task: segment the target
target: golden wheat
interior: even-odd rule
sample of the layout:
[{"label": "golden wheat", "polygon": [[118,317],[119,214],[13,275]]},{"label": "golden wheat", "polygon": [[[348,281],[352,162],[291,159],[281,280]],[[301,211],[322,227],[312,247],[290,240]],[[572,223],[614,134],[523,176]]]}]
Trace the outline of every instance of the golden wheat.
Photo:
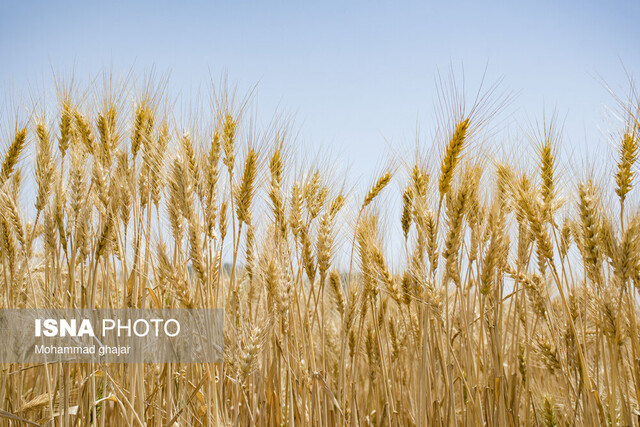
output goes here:
[{"label": "golden wheat", "polygon": [[[402,174],[385,170],[363,196],[334,187],[332,177],[315,164],[296,177],[287,129],[276,129],[256,139],[242,113],[225,94],[215,102],[212,124],[199,117],[186,132],[169,116],[163,98],[147,88],[129,108],[108,94],[95,110],[64,92],[52,123],[35,116],[29,127],[15,125],[3,153],[0,175],[0,308],[52,307],[225,308],[223,364],[86,364],[4,365],[0,367],[0,418],[10,426],[25,422],[55,425],[545,425],[584,423],[588,425],[634,425],[640,412],[640,349],[637,318],[640,277],[640,217],[634,194],[640,119],[629,112],[621,134],[612,187],[597,185],[590,169],[575,190],[561,179],[560,135],[551,122],[536,139],[536,174],[519,164],[468,154],[482,142],[481,127],[495,112],[481,109],[502,104],[482,94],[466,115],[464,105],[451,107],[438,164],[408,163],[405,182],[399,182],[401,206],[376,203]],[[34,141],[34,189],[27,189],[21,177],[32,161],[23,155]],[[389,251],[396,238],[386,218],[396,218],[402,251]],[[619,207],[606,207],[612,195],[617,195]],[[430,170],[440,173],[430,184]]]}]

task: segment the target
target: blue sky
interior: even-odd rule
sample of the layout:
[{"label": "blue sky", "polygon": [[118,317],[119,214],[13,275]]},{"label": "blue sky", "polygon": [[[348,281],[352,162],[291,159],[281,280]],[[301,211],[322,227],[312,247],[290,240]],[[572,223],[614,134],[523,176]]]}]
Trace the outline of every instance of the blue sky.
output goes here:
[{"label": "blue sky", "polygon": [[3,1],[0,7],[0,90],[4,98],[33,93],[53,86],[52,72],[90,77],[109,67],[118,73],[142,74],[154,67],[159,74],[171,72],[170,90],[188,95],[225,72],[242,91],[259,82],[256,100],[258,111],[269,118],[276,109],[294,116],[300,140],[344,158],[354,174],[369,180],[390,146],[412,146],[418,126],[425,145],[433,128],[434,77],[437,70],[462,64],[471,87],[487,66],[489,80],[504,76],[503,88],[518,94],[508,112],[531,119],[555,108],[565,122],[566,144],[584,144],[591,149],[602,143],[603,107],[614,103],[599,80],[600,76],[622,95],[629,89],[625,68],[636,76],[640,68],[640,2],[630,1],[428,2],[214,2],[140,1],[15,2]]}]

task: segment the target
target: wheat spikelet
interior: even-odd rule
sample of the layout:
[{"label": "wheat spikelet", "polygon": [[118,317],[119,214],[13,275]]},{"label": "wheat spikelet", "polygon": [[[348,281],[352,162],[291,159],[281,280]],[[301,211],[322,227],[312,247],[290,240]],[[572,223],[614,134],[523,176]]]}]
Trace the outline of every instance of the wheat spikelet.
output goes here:
[{"label": "wheat spikelet", "polygon": [[91,185],[98,197],[103,206],[106,207],[109,203],[107,181],[106,172],[102,166],[101,162],[95,161],[93,163]]},{"label": "wheat spikelet", "polygon": [[380,193],[387,185],[390,181],[392,177],[391,172],[385,172],[376,182],[369,191],[366,196],[363,202],[361,209],[363,209],[371,203],[375,197],[377,197]]},{"label": "wheat spikelet", "polygon": [[64,101],[62,104],[62,109],[60,117],[60,122],[59,126],[60,134],[58,141],[58,146],[60,151],[63,158],[64,159],[66,152],[69,146],[71,140],[72,128],[72,107],[68,101]]},{"label": "wheat spikelet", "polygon": [[251,222],[250,213],[250,208],[254,193],[254,187],[257,171],[257,162],[258,158],[255,150],[250,149],[245,162],[245,167],[240,185],[236,190],[236,211],[238,220],[248,224]]},{"label": "wheat spikelet", "polygon": [[265,271],[263,272],[265,287],[269,296],[280,313],[284,314],[284,305],[282,295],[282,278],[280,269],[276,262],[273,258],[265,259]]},{"label": "wheat spikelet", "polygon": [[342,285],[339,274],[336,270],[332,270],[329,274],[329,283],[335,305],[338,312],[342,318],[345,318],[345,299]]},{"label": "wheat spikelet", "polygon": [[448,228],[443,255],[447,263],[446,268],[447,273],[451,279],[453,279],[456,284],[460,283],[458,264],[459,257],[458,252],[461,242],[463,227],[463,220],[467,212],[470,193],[475,182],[474,174],[469,171],[465,175],[463,182],[455,195],[450,194],[447,200],[447,222]]},{"label": "wheat spikelet", "polygon": [[81,207],[84,202],[86,195],[86,180],[84,167],[86,156],[85,152],[82,146],[78,144],[74,144],[71,148],[71,167],[70,171],[71,185],[71,196],[70,205],[73,218],[77,218]]},{"label": "wheat spikelet", "polygon": [[427,236],[427,251],[431,266],[431,270],[434,271],[438,268],[439,251],[438,250],[437,229],[435,216],[433,212],[429,210],[426,214],[426,221],[425,221]]},{"label": "wheat spikelet", "polygon": [[339,195],[334,198],[329,208],[329,214],[332,219],[336,219],[335,218],[339,212],[343,207],[345,203],[345,197],[341,192]]},{"label": "wheat spikelet", "polygon": [[83,114],[76,110],[74,113],[75,127],[81,142],[84,144],[86,151],[90,154],[95,154],[95,140],[91,126],[90,122]]},{"label": "wheat spikelet", "polygon": [[599,230],[600,244],[602,251],[602,255],[604,255],[604,259],[615,260],[616,256],[618,243],[616,238],[613,224],[611,220],[606,216],[602,216],[600,219]]},{"label": "wheat spikelet", "polygon": [[614,252],[613,257],[616,275],[621,285],[625,286],[630,277],[633,275],[633,270],[638,266],[639,244],[640,223],[638,217],[634,217],[623,233],[618,246],[613,248]]},{"label": "wheat spikelet", "polygon": [[536,243],[536,252],[538,264],[538,268],[541,274],[545,274],[547,263],[553,263],[553,248],[546,225],[544,208],[538,197],[537,199],[529,185],[529,180],[524,174],[514,190],[516,202],[516,210],[520,222],[526,220]]},{"label": "wheat spikelet", "polygon": [[235,156],[234,152],[236,133],[236,128],[237,124],[233,117],[227,113],[224,120],[222,137],[223,141],[223,147],[225,155],[224,159],[224,163],[227,167],[230,175],[232,175],[235,162]]},{"label": "wheat spikelet", "polygon": [[441,199],[450,189],[456,167],[459,162],[465,143],[469,126],[469,118],[465,118],[458,123],[455,128],[446,148],[445,155],[443,159],[439,181],[439,190]]},{"label": "wheat spikelet", "polygon": [[559,359],[558,358],[557,350],[550,342],[546,337],[539,337],[536,344],[545,364],[551,373],[552,373],[561,368]]},{"label": "wheat spikelet", "polygon": [[547,293],[546,288],[541,278],[538,274],[529,275],[522,272],[515,272],[511,269],[509,272],[513,279],[523,284],[526,291],[527,291],[527,295],[533,306],[534,312],[537,316],[544,317],[547,311],[546,299]]},{"label": "wheat spikelet", "polygon": [[203,174],[203,195],[206,222],[205,226],[208,237],[212,237],[213,229],[215,224],[216,214],[216,209],[217,187],[219,176],[219,164],[221,149],[221,139],[220,132],[216,130],[210,142],[210,147],[207,154],[203,154],[202,164],[206,165]]},{"label": "wheat spikelet", "polygon": [[369,369],[369,381],[375,382],[379,365],[379,352],[376,337],[374,336],[374,332],[370,324],[367,327],[365,338],[365,355],[366,353]]},{"label": "wheat spikelet", "polygon": [[390,295],[393,299],[395,301],[399,304],[401,300],[399,290],[395,281],[389,270],[385,261],[384,256],[378,245],[373,245],[372,249],[371,254],[373,261],[377,268],[378,272]]},{"label": "wheat spikelet", "polygon": [[202,256],[202,245],[200,235],[201,232],[199,223],[193,218],[188,219],[189,227],[189,256],[197,276],[201,283],[206,283],[205,266]]},{"label": "wheat spikelet", "polygon": [[249,281],[250,288],[249,295],[249,303],[253,300],[253,290],[252,288],[254,279],[255,261],[255,227],[252,225],[247,228],[246,243],[245,261],[246,265],[245,269],[247,277]]},{"label": "wheat spikelet", "polygon": [[170,140],[169,127],[165,121],[161,126],[157,141],[153,146],[151,158],[149,162],[149,170],[150,174],[149,183],[151,189],[155,189],[151,192],[151,197],[157,209],[160,202],[161,194],[161,191],[154,191],[163,187],[164,183],[164,170],[166,158],[166,150]]},{"label": "wheat spikelet", "polygon": [[223,242],[227,232],[227,214],[228,206],[226,201],[223,201],[220,206],[219,212],[219,228],[221,239]]},{"label": "wheat spikelet", "polygon": [[113,153],[119,142],[119,136],[117,132],[117,108],[112,104],[106,107],[103,112],[98,114],[97,123],[97,127],[100,140],[100,146],[101,148],[100,157],[105,167],[109,167],[113,158]]},{"label": "wheat spikelet", "polygon": [[320,223],[320,228],[318,234],[316,246],[317,260],[318,270],[322,281],[325,278],[331,262],[333,241],[332,230],[332,220],[329,210],[321,216]]},{"label": "wheat spikelet", "polygon": [[615,190],[620,199],[621,206],[623,206],[627,195],[632,188],[633,180],[635,174],[632,169],[632,167],[635,163],[638,155],[638,145],[635,133],[630,131],[628,131],[623,135],[620,148],[620,158],[618,162],[618,169],[615,175],[616,186]]},{"label": "wheat spikelet", "polygon": [[189,220],[193,214],[194,204],[192,180],[188,168],[183,159],[179,158],[174,160],[173,171],[170,184],[175,195],[175,199],[178,201],[181,212],[185,219]]},{"label": "wheat spikelet", "polygon": [[56,250],[57,241],[56,234],[56,229],[53,210],[49,208],[45,211],[44,220],[44,239],[45,251],[48,257],[52,257]]},{"label": "wheat spikelet", "polygon": [[175,272],[168,257],[166,253],[166,248],[164,244],[158,244],[156,248],[157,272],[158,284],[163,292],[171,292],[170,286],[177,281],[175,276]]},{"label": "wheat spikelet", "polygon": [[271,185],[269,193],[269,196],[273,206],[273,213],[276,225],[276,229],[280,230],[280,235],[283,236],[286,234],[286,229],[285,210],[282,193],[283,162],[280,148],[276,148],[271,158],[269,166],[271,177]]},{"label": "wheat spikelet", "polygon": [[309,181],[306,182],[304,188],[304,195],[307,211],[311,220],[315,219],[318,216],[322,209],[326,200],[328,192],[328,188],[321,183],[321,177],[320,172],[316,170]]},{"label": "wheat spikelet", "polygon": [[312,244],[307,227],[303,225],[300,229],[300,240],[302,244],[302,263],[310,283],[314,283],[316,272],[316,265],[313,258]]},{"label": "wheat spikelet", "polygon": [[572,240],[572,228],[570,224],[570,220],[566,217],[562,226],[560,238],[560,253],[563,258],[567,256]]},{"label": "wheat spikelet", "polygon": [[184,132],[180,139],[188,171],[190,173],[192,185],[194,186],[194,190],[197,194],[201,194],[200,181],[200,169],[198,163],[197,158],[191,137],[188,132]]},{"label": "wheat spikelet", "polygon": [[191,194],[186,182],[189,177],[185,177],[185,173],[181,159],[175,158],[172,167],[172,174],[169,181],[169,187],[170,191],[168,208],[170,221],[174,239],[176,244],[181,240],[183,233],[183,216],[189,216],[187,212],[192,208],[187,199],[189,194]]},{"label": "wheat spikelet", "polygon": [[270,172],[273,182],[278,186],[282,185],[284,167],[282,155],[280,147],[277,147],[274,151],[272,156],[270,160],[269,167]]},{"label": "wheat spikelet", "polygon": [[540,174],[542,183],[541,188],[541,192],[543,204],[544,220],[550,219],[552,209],[555,196],[555,158],[551,144],[547,138],[539,149]]},{"label": "wheat spikelet", "polygon": [[243,351],[240,357],[239,371],[238,375],[241,383],[245,381],[247,377],[251,374],[255,367],[256,359],[261,351],[262,347],[262,335],[263,331],[259,327],[254,326],[251,331],[247,340],[243,347],[244,347]]},{"label": "wheat spikelet", "polygon": [[133,125],[131,139],[131,150],[135,158],[144,143],[148,141],[150,137],[154,122],[153,114],[148,104],[148,100],[143,99],[135,108]]},{"label": "wheat spikelet", "polygon": [[[377,217],[374,215],[369,215],[362,220],[356,231],[356,239],[358,247],[360,266],[362,273],[363,290],[362,297],[363,301],[370,299],[374,299],[377,295],[378,291],[376,267],[374,262],[373,253],[373,249],[374,243],[377,238]],[[365,303],[363,309],[366,309],[367,305]]]},{"label": "wheat spikelet", "polygon": [[416,163],[412,169],[411,180],[416,198],[423,200],[427,195],[429,179],[429,175],[424,171],[423,171]]},{"label": "wheat spikelet", "polygon": [[127,226],[129,222],[132,203],[131,181],[133,180],[132,174],[127,155],[122,152],[118,152],[117,155],[116,172],[114,180],[117,186],[117,190],[119,191],[120,205],[120,217],[124,225],[125,234],[126,234]]},{"label": "wheat spikelet", "polygon": [[490,294],[493,289],[495,275],[500,276],[501,267],[505,265],[508,252],[508,247],[505,241],[504,231],[500,225],[500,221],[494,218],[500,214],[500,210],[498,205],[494,205],[489,222],[490,238],[489,246],[486,251],[483,261],[481,278],[480,283],[480,292],[485,295]]},{"label": "wheat spikelet", "polygon": [[5,220],[3,214],[3,218],[0,221],[0,236],[2,240],[3,255],[6,256],[8,263],[10,277],[13,278],[15,274],[15,260],[17,249],[15,239],[13,234],[11,231],[11,225]]},{"label": "wheat spikelet", "polygon": [[166,253],[165,247],[163,244],[159,244],[156,249],[158,269],[158,273],[160,284],[164,287],[165,292],[169,292],[175,295],[184,308],[190,308],[194,306],[194,302],[192,298],[188,283],[182,276],[181,278],[179,272],[169,259]]},{"label": "wheat spikelet", "polygon": [[94,258],[97,260],[105,254],[108,249],[111,239],[113,220],[112,214],[110,212],[105,222],[104,223],[98,239],[96,245]]},{"label": "wheat spikelet", "polygon": [[303,197],[301,185],[296,181],[292,187],[290,202],[290,211],[289,224],[294,235],[297,236],[300,230],[301,223],[302,219],[302,215]]},{"label": "wheat spikelet", "polygon": [[602,328],[604,335],[615,343],[615,345],[620,345],[622,341],[620,320],[617,299],[610,290],[606,290],[601,296],[598,301],[599,311],[602,315]]},{"label": "wheat spikelet", "polygon": [[545,394],[543,401],[543,419],[545,427],[554,427],[560,424],[559,423],[556,417],[554,405],[553,401],[551,396]]},{"label": "wheat spikelet", "polygon": [[599,223],[600,223],[596,209],[595,191],[590,180],[585,183],[581,183],[579,187],[579,205],[578,203],[581,229],[581,250],[587,271],[591,280],[597,284],[601,283],[600,271],[601,253],[599,231]]},{"label": "wheat spikelet", "polygon": [[37,194],[35,206],[37,211],[43,210],[50,194],[51,186],[53,179],[54,169],[54,165],[52,157],[49,131],[44,123],[40,122],[36,127],[36,131],[38,138],[38,150],[36,160],[36,165],[35,170],[36,174]]},{"label": "wheat spikelet", "polygon": [[26,127],[18,131],[17,131],[7,152],[3,161],[0,173],[0,185],[7,180],[13,171],[16,164],[25,145],[27,135],[27,131]]},{"label": "wheat spikelet", "polygon": [[[6,224],[8,229],[12,229],[18,241],[22,246],[26,245],[25,231],[15,199],[14,195],[9,192],[5,185],[0,191],[0,200],[2,203],[2,213],[3,218],[6,218]],[[9,242],[10,238],[6,241]]]},{"label": "wheat spikelet", "polygon": [[401,221],[402,229],[404,236],[405,240],[407,240],[410,227],[412,222],[413,202],[413,192],[410,187],[406,187],[403,193],[403,203]]},{"label": "wheat spikelet", "polygon": [[410,306],[412,299],[416,298],[416,293],[418,285],[416,281],[410,272],[411,271],[405,271],[402,276],[401,283],[402,297],[402,301],[405,305]]}]

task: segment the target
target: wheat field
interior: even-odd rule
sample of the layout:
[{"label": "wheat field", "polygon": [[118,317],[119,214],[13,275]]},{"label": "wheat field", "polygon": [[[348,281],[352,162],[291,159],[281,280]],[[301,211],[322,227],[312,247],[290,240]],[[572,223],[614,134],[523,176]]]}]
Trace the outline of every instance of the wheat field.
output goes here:
[{"label": "wheat field", "polygon": [[[451,85],[442,89],[441,112],[431,150],[405,156],[373,177],[368,192],[336,183],[330,169],[294,161],[296,147],[286,123],[276,121],[264,131],[257,131],[246,102],[221,89],[212,98],[206,120],[179,121],[159,84],[142,88],[59,89],[54,108],[31,108],[28,117],[7,124],[0,154],[0,308],[108,308],[224,308],[224,364],[80,364],[0,365],[0,419],[4,425],[188,426],[431,425],[638,425],[640,418],[640,344],[637,288],[640,284],[640,213],[634,197],[640,129],[639,97],[613,98],[620,114],[611,151],[617,162],[603,180],[587,167],[572,177],[560,160],[561,132],[556,120],[546,120],[531,134],[531,159],[482,155],[490,122],[507,102],[492,87],[467,100]],[[381,203],[393,191],[402,203]],[[390,241],[398,241],[402,250],[389,252]]]}]

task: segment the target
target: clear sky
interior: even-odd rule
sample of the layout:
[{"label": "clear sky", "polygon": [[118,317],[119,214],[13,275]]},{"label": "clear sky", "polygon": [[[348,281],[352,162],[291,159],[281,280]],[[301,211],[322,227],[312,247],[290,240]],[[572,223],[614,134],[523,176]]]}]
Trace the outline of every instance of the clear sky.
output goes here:
[{"label": "clear sky", "polygon": [[0,89],[1,98],[53,87],[52,71],[94,77],[107,67],[121,74],[133,69],[138,75],[154,67],[159,74],[171,72],[171,89],[188,95],[207,82],[228,72],[229,80],[244,91],[259,81],[257,96],[258,111],[269,117],[276,110],[293,115],[302,140],[347,159],[355,175],[369,180],[390,145],[410,146],[419,127],[427,145],[432,123],[436,70],[463,63],[466,76],[474,82],[488,65],[489,79],[504,77],[503,88],[518,94],[509,111],[531,118],[539,116],[543,108],[558,111],[569,137],[566,144],[602,144],[603,107],[614,103],[599,79],[600,77],[624,95],[629,87],[626,72],[637,75],[640,70],[640,1],[543,1],[335,2],[236,1],[232,2],[128,1],[1,1],[0,14]]}]

